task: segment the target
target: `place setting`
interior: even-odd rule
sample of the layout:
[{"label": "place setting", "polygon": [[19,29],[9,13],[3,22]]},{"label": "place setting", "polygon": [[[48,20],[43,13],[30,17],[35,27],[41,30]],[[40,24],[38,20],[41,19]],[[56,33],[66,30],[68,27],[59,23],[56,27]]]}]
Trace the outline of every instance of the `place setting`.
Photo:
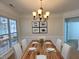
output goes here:
[{"label": "place setting", "polygon": [[46,48],[46,52],[56,52],[56,49],[54,48]]}]

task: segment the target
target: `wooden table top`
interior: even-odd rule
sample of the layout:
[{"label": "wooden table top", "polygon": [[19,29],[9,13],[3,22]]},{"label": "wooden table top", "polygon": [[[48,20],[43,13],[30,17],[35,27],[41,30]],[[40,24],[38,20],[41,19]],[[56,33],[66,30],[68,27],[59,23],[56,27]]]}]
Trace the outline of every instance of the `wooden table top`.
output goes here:
[{"label": "wooden table top", "polygon": [[[40,42],[39,44],[32,44],[32,43],[34,40],[33,41],[31,42],[30,43],[23,54],[21,59],[36,59],[36,55],[46,55],[47,57],[47,59],[64,59],[61,54],[56,47],[51,41],[52,40],[47,40],[48,43],[48,41],[52,43],[50,44],[45,44],[46,40],[42,46],[41,46]],[[50,52],[48,52],[47,53],[46,48],[55,48],[55,53],[54,51]],[[34,51],[31,51],[27,50],[31,47],[34,47],[38,50]],[[35,40],[35,41],[39,41],[37,40]]]}]

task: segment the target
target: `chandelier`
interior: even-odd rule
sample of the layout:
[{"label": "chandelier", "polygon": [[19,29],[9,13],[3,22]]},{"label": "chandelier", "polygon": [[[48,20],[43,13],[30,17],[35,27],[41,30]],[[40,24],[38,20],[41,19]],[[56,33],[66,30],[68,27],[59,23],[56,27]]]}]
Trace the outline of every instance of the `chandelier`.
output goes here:
[{"label": "chandelier", "polygon": [[40,0],[41,4],[41,7],[37,10],[39,11],[34,11],[32,12],[33,16],[33,20],[35,20],[39,19],[39,21],[43,21],[41,20],[46,21],[47,21],[50,13],[51,12],[47,11],[45,12],[42,6],[42,0]]}]

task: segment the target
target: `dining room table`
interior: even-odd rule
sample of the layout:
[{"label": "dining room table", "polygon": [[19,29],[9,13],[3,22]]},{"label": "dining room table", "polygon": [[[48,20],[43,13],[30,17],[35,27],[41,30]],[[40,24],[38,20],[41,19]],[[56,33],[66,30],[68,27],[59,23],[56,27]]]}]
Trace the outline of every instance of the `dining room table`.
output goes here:
[{"label": "dining room table", "polygon": [[[39,42],[40,40],[33,40],[29,43],[29,45],[27,46],[26,50],[24,51],[22,56],[21,59],[42,59],[42,58],[37,58],[37,56],[42,55],[47,57],[45,59],[64,59],[60,51],[59,52],[55,45],[53,43],[51,40],[45,40],[43,42]],[[34,42],[37,42],[37,43],[34,43]],[[44,58],[43,59],[44,59]]]}]

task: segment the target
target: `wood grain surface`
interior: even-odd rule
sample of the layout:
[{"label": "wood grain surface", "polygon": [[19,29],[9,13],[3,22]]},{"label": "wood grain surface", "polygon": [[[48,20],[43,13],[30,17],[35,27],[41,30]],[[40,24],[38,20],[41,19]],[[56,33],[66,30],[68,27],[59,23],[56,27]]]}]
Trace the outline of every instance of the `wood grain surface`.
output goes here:
[{"label": "wood grain surface", "polygon": [[[36,55],[46,55],[47,57],[47,59],[64,59],[61,54],[56,47],[52,42],[51,40],[45,40],[42,46],[41,45],[40,43],[36,44],[33,44],[31,43],[35,41],[36,43],[36,41],[39,42],[38,40],[32,40],[28,46],[23,54],[21,59],[36,59]],[[47,52],[46,48],[54,48],[55,50],[56,51]],[[29,51],[30,46],[31,47],[35,47],[37,49],[34,51]],[[45,44],[45,42],[51,42],[51,44]]]}]

